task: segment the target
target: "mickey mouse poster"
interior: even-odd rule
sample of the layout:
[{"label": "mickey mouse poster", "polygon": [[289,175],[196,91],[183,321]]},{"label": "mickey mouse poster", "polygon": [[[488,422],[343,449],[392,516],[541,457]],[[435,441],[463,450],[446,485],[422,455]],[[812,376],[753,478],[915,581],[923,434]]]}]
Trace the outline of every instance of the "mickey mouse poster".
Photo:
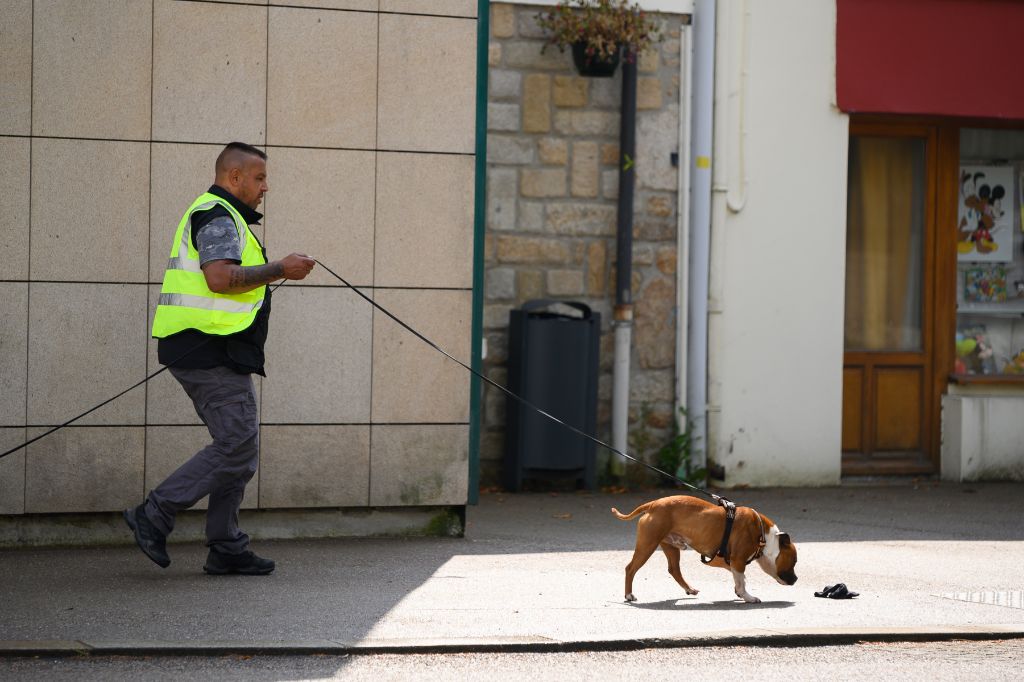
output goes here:
[{"label": "mickey mouse poster", "polygon": [[1013,228],[1015,224],[1013,170],[1011,166],[962,166],[960,170],[958,224],[958,257],[960,262],[1008,262],[1013,260]]}]

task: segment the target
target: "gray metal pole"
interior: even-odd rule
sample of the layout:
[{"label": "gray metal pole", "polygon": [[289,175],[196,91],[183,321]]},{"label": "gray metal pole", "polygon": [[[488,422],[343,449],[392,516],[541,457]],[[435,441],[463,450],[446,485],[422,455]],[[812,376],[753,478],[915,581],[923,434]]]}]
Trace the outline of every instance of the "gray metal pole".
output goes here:
[{"label": "gray metal pole", "polygon": [[706,422],[708,345],[708,310],[710,247],[715,47],[716,0],[697,0],[694,15],[694,69],[691,146],[693,162],[691,180],[690,224],[691,236],[689,267],[689,318],[687,362],[688,373],[686,406],[688,417],[693,423],[693,436],[700,439],[696,446],[701,455],[693,463],[698,466],[707,462],[707,426]]}]

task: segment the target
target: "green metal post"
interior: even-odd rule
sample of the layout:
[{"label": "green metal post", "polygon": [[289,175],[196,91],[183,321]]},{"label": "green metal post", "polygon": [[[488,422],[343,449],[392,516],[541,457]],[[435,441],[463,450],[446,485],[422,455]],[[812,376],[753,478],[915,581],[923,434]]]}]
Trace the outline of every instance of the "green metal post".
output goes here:
[{"label": "green metal post", "polygon": [[[473,279],[471,334],[471,367],[479,373],[482,367],[482,337],[484,261],[484,248],[486,217],[486,163],[489,32],[489,0],[478,0],[477,66],[476,91],[475,172]],[[468,504],[479,504],[480,463],[480,441],[482,381],[474,374],[471,381],[469,440]]]}]

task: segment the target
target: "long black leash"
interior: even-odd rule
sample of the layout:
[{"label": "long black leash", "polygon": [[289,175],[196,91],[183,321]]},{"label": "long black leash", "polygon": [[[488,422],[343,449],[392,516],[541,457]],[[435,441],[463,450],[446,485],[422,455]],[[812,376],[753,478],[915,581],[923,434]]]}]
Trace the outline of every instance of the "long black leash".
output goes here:
[{"label": "long black leash", "polygon": [[694,485],[632,456],[552,415],[529,401],[489,378],[453,356],[411,327],[318,260],[318,264],[347,287],[422,341],[464,368],[488,384],[500,390],[509,397],[575,433],[610,451],[675,481],[691,490],[706,495],[720,503],[724,498]]},{"label": "long black leash", "polygon": [[[678,483],[693,491],[707,496],[719,504],[730,502],[718,495],[701,488],[634,457],[554,416],[484,375],[453,356],[403,321],[318,260],[313,259],[329,273],[358,295],[429,346],[464,368],[485,382],[501,391],[509,397],[575,433],[608,450]],[[173,361],[130,387],[75,417],[19,445],[0,454],[1,459],[73,423],[152,379],[196,350],[204,345],[207,341],[203,341]],[[272,292],[281,286],[283,282],[273,287]]]},{"label": "long black leash", "polygon": [[[464,368],[485,382],[503,392],[509,397],[588,440],[646,468],[673,480],[691,490],[707,496],[724,509],[726,514],[726,523],[719,548],[710,556],[701,555],[702,562],[706,564],[711,562],[715,557],[720,556],[727,562],[729,561],[728,545],[738,505],[728,499],[694,485],[632,456],[577,428],[561,420],[482,374],[463,362],[454,357],[380,305],[321,262],[317,260],[318,264],[347,287],[422,341]],[[747,563],[759,554],[764,544],[763,531],[759,551]]]},{"label": "long black leash", "polygon": [[[738,506],[730,500],[692,484],[632,456],[577,428],[559,419],[501,385],[454,357],[380,305],[321,262],[317,260],[318,264],[346,286],[408,331],[421,340],[490,385],[495,387],[511,398],[575,433],[608,450],[655,472],[673,480],[691,490],[707,496],[725,510],[726,522],[720,546],[715,553],[709,556],[701,555],[702,562],[706,564],[711,562],[715,557],[720,556],[727,562],[729,561],[728,545]],[[762,538],[758,552],[747,561],[748,565],[760,552],[764,542],[762,529]]]},{"label": "long black leash", "polygon": [[[207,338],[200,342],[172,361],[133,385],[110,398],[100,403],[80,414],[62,423],[23,443],[0,454],[1,459],[73,423],[149,381],[190,355],[207,344],[211,339]],[[270,289],[271,293],[281,286],[283,282]]]}]

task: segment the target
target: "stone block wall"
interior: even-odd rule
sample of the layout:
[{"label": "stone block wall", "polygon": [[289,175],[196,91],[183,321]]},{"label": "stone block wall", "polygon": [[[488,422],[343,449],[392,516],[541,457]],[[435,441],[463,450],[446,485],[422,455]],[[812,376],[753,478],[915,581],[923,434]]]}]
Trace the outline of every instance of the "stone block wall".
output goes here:
[{"label": "stone block wall", "polygon": [[[487,218],[484,329],[489,351],[484,365],[490,379],[506,384],[508,312],[530,299],[549,298],[584,302],[602,313],[598,438],[610,438],[610,406],[613,347],[610,324],[614,295],[614,275],[620,127],[621,69],[610,79],[579,77],[568,54],[549,47],[543,54],[544,34],[535,21],[540,7],[492,2],[489,51]],[[679,148],[680,84],[680,16],[657,14],[665,39],[639,58],[636,175],[634,214],[633,293],[635,304],[630,413],[634,442],[661,443],[671,435],[674,385],[675,297],[678,170],[672,158]],[[485,390],[481,444],[481,482],[486,485],[498,482],[505,451],[505,396],[489,386]]]},{"label": "stone block wall", "polygon": [[[472,278],[477,2],[471,0],[248,0],[5,0],[0,6],[0,254],[5,270],[0,286],[0,446],[3,451],[121,391],[159,368],[149,326],[171,240],[182,212],[213,180],[213,162],[222,144],[240,139],[268,151],[269,186],[260,235],[273,259],[297,250],[311,254],[458,357],[469,358]],[[262,424],[261,468],[247,491],[245,506],[265,508],[460,505],[467,501],[469,380],[467,373],[428,348],[321,270],[300,284],[288,284],[274,293],[266,379],[256,378]],[[0,514],[113,511],[132,505],[208,439],[179,385],[166,373],[74,424],[0,461]]]}]

